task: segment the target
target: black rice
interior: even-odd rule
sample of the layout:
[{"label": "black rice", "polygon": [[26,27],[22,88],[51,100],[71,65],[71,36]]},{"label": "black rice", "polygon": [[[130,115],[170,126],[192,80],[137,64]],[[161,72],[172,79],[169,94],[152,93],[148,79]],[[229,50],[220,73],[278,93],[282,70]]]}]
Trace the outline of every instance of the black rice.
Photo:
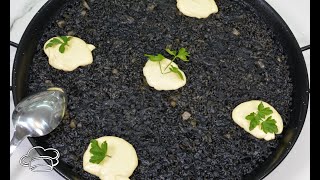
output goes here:
[{"label": "black rice", "polygon": [[[98,179],[82,169],[82,157],[91,139],[103,136],[117,136],[125,139],[135,147],[139,158],[139,165],[130,179],[240,179],[261,164],[277,147],[281,135],[277,135],[275,140],[270,141],[258,140],[236,125],[231,118],[232,109],[242,102],[254,99],[264,100],[274,106],[282,116],[286,126],[290,109],[292,86],[286,61],[287,57],[272,31],[257,15],[251,7],[239,0],[216,0],[220,12],[205,19],[197,19],[184,16],[176,9],[176,0],[160,0],[156,1],[146,0],[102,0],[86,1],[90,9],[84,6],[81,0],[68,2],[50,21],[40,41],[31,67],[28,82],[29,93],[37,92],[53,85],[64,88],[68,96],[68,116],[54,132],[40,139],[62,152],[60,160],[71,166],[74,172],[87,179]],[[157,91],[147,85],[143,76],[142,69],[147,59],[142,54],[164,53],[165,46],[174,49],[184,47],[191,53],[190,62],[176,61],[187,77],[187,85],[175,91]],[[64,72],[53,68],[48,64],[48,60],[42,49],[44,43],[51,37],[65,35],[70,32],[97,47],[93,52],[94,61],[91,65],[79,68],[71,72]],[[191,114],[190,119],[183,121],[181,115],[186,111]],[[57,22],[65,22],[64,27],[59,27]],[[70,122],[75,123],[70,127]]]}]

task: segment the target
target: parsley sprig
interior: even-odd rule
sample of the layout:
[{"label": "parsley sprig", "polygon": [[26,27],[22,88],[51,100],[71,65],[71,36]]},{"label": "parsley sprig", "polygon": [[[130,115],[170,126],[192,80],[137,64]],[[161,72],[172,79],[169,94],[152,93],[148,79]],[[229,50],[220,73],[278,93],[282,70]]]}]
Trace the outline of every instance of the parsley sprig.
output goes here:
[{"label": "parsley sprig", "polygon": [[90,141],[91,145],[90,153],[92,154],[92,155],[89,161],[92,163],[94,163],[99,164],[106,156],[110,157],[112,157],[107,155],[108,145],[106,141],[105,141],[101,144],[101,148],[99,145],[97,140],[94,139]]},{"label": "parsley sprig", "polygon": [[[252,130],[257,126],[260,124],[261,124],[261,129],[266,133],[270,132],[271,133],[277,133],[278,131],[277,124],[276,126],[276,121],[270,116],[265,119],[265,117],[272,114],[274,112],[269,108],[271,107],[264,107],[263,103],[261,102],[258,106],[258,111],[257,113],[253,112],[246,116],[245,119],[249,120],[250,122],[249,130],[251,131]],[[264,119],[266,120],[263,120]]]},{"label": "parsley sprig", "polygon": [[178,67],[175,67],[171,65],[172,66],[168,69],[172,72],[178,74],[179,77],[183,80],[184,80],[183,76]]},{"label": "parsley sprig", "polygon": [[[180,69],[177,67],[173,67],[175,66],[171,65],[174,60],[178,58],[179,59],[185,62],[187,62],[189,61],[188,58],[190,56],[188,52],[187,52],[185,48],[180,48],[178,52],[174,50],[169,50],[171,49],[167,48],[165,49],[167,53],[173,56],[173,57],[170,63],[166,66],[164,70],[162,70],[160,62],[161,61],[166,58],[166,57],[161,54],[153,55],[148,54],[144,54],[144,56],[148,57],[150,61],[158,62],[159,64],[161,73],[164,74],[171,73],[169,72],[176,73],[183,81],[184,79]],[[164,71],[169,68],[170,71],[165,73],[164,72]]]},{"label": "parsley sprig", "polygon": [[54,38],[51,40],[50,41],[45,47],[45,48],[52,47],[56,45],[60,44],[59,51],[60,53],[64,53],[65,49],[65,46],[68,46],[68,41],[73,37],[61,36],[57,38]]}]

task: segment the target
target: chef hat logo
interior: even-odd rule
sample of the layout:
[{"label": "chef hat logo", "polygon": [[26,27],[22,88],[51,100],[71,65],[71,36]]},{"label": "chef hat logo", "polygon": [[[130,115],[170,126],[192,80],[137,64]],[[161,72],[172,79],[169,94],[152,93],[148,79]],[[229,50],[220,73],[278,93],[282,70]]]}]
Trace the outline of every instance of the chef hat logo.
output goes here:
[{"label": "chef hat logo", "polygon": [[[34,172],[47,172],[52,171],[54,166],[56,166],[59,162],[58,157],[59,159],[60,155],[59,151],[53,148],[49,148],[45,149],[43,147],[39,146],[34,146],[36,147],[31,148],[27,153],[21,157],[19,162],[22,166],[27,167],[29,167],[30,170]],[[37,150],[40,151],[42,151],[44,155],[38,155]],[[47,163],[45,162],[46,160],[47,162]]]}]

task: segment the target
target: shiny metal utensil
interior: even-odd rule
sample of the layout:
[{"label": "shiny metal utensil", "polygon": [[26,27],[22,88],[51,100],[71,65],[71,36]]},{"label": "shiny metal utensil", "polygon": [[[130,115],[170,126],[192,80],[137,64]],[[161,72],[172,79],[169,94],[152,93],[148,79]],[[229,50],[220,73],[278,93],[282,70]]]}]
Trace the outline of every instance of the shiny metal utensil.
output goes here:
[{"label": "shiny metal utensil", "polygon": [[12,155],[18,145],[27,137],[37,137],[46,135],[54,130],[58,126],[62,119],[64,115],[66,107],[66,96],[64,92],[59,88],[51,88],[46,91],[40,92],[30,96],[20,102],[15,108],[12,115],[12,120],[14,129],[14,133],[10,143],[10,156]]}]

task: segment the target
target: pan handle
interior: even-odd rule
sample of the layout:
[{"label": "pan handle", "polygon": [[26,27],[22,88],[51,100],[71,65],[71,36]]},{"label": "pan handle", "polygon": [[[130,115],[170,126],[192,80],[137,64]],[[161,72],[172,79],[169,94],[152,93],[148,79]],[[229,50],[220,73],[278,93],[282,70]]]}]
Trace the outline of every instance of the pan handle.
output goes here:
[{"label": "pan handle", "polygon": [[310,49],[310,45],[307,45],[301,48],[301,51],[305,51]]},{"label": "pan handle", "polygon": [[10,41],[10,46],[12,46],[16,48],[18,47],[18,44],[14,42]]}]

